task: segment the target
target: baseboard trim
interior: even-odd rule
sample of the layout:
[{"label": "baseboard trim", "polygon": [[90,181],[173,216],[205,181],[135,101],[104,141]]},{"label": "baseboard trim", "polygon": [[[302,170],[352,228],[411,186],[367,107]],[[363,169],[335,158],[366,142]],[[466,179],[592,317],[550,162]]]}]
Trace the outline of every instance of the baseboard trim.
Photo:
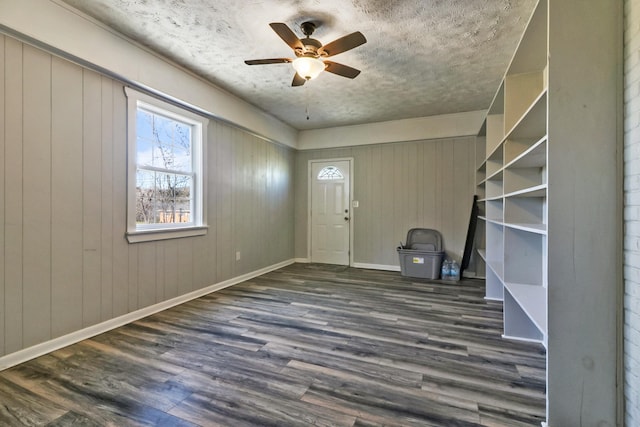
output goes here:
[{"label": "baseboard trim", "polygon": [[294,258],[286,261],[279,263],[214,284],[206,287],[129,313],[71,333],[62,336],[18,351],[4,356],[0,358],[0,371],[54,351],[100,334],[164,310],[168,309],[208,294],[234,285],[267,273],[287,266],[297,262]]},{"label": "baseboard trim", "polygon": [[294,261],[296,263],[310,263],[310,260],[307,258],[295,258]]},{"label": "baseboard trim", "polygon": [[400,266],[388,265],[375,264],[363,263],[353,263],[353,267],[357,268],[370,269],[378,270],[393,271],[397,271],[397,272],[401,271],[401,270]]}]

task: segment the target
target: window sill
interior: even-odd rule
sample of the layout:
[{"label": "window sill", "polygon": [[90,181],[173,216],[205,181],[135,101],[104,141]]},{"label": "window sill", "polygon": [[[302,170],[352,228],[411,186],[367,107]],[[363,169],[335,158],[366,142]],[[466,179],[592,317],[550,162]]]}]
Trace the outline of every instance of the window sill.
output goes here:
[{"label": "window sill", "polygon": [[125,233],[128,243],[137,243],[162,240],[199,236],[206,235],[208,230],[208,226],[196,226],[198,227],[176,228],[156,230],[133,231]]}]

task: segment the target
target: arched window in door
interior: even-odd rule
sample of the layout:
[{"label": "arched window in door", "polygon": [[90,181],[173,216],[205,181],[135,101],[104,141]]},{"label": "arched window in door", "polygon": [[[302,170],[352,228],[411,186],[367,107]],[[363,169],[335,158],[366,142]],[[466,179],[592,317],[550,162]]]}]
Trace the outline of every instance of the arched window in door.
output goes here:
[{"label": "arched window in door", "polygon": [[327,166],[319,171],[317,178],[319,180],[340,180],[345,178],[342,173],[337,167],[333,166]]}]

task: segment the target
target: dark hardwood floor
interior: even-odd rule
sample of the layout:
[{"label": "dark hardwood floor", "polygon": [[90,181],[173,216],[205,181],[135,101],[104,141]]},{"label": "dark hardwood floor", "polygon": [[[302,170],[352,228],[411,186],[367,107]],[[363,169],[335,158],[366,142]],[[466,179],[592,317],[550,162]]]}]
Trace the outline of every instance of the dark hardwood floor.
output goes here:
[{"label": "dark hardwood floor", "polygon": [[483,281],[467,279],[457,283],[414,281],[397,273],[308,264],[296,264],[149,317],[1,372],[0,377],[0,426],[44,425],[53,426],[139,426],[420,426],[539,426],[545,415],[545,361],[543,346],[501,339],[502,304],[483,300]]}]

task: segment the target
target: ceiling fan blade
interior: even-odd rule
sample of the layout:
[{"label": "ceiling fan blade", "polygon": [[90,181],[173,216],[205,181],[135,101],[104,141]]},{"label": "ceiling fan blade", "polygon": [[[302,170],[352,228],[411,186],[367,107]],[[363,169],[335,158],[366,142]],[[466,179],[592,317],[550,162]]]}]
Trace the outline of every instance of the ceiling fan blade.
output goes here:
[{"label": "ceiling fan blade", "polygon": [[305,84],[306,80],[297,73],[295,73],[292,83],[292,86],[301,86]]},{"label": "ceiling fan blade", "polygon": [[350,34],[333,41],[321,47],[318,51],[321,55],[326,54],[326,56],[333,56],[338,54],[349,50],[359,46],[367,42],[367,41],[363,34],[359,32],[355,32]]},{"label": "ceiling fan blade", "polygon": [[338,63],[331,61],[325,61],[324,62],[326,66],[325,71],[345,77],[353,79],[360,74],[360,70]]},{"label": "ceiling fan blade", "polygon": [[284,63],[288,63],[292,62],[292,59],[288,58],[274,58],[272,59],[266,59],[248,60],[244,60],[245,64],[250,65],[260,65],[269,64]]},{"label": "ceiling fan blade", "polygon": [[299,49],[304,49],[304,46],[300,40],[290,28],[286,24],[282,23],[269,23],[271,27],[278,36],[294,50]]}]

